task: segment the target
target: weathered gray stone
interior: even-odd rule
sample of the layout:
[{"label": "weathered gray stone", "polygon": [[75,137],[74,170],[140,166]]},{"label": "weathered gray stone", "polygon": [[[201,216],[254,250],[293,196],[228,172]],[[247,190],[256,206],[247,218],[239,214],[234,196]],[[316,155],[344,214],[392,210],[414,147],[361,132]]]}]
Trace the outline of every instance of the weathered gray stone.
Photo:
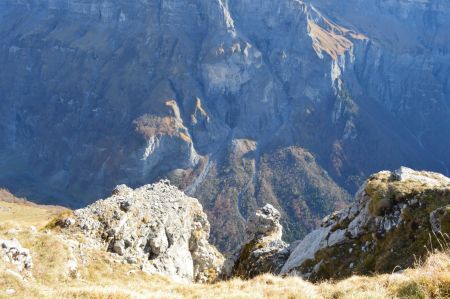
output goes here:
[{"label": "weathered gray stone", "polygon": [[282,227],[280,223],[280,213],[272,205],[267,204],[250,217],[247,228],[247,243],[242,246],[237,253],[227,261],[226,270],[228,276],[235,276],[243,278],[250,278],[265,273],[269,273],[278,274],[289,255],[289,245],[281,240],[282,234]]},{"label": "weathered gray stone", "polygon": [[120,255],[124,255],[125,251],[125,247],[124,240],[116,240],[113,244],[112,248],[111,250],[116,253]]},{"label": "weathered gray stone", "polygon": [[100,244],[106,243],[108,250],[122,256],[126,262],[133,264],[140,263],[143,270],[152,273],[157,273],[167,275],[175,279],[200,282],[211,281],[220,275],[223,259],[222,255],[208,242],[209,234],[209,223],[206,216],[197,200],[187,196],[167,181],[144,186],[134,190],[120,185],[109,199],[99,200],[86,208],[74,211],[77,225],[85,235],[95,240]]},{"label": "weathered gray stone", "polygon": [[29,271],[33,268],[33,263],[31,255],[29,250],[22,247],[18,240],[15,239],[9,240],[0,239],[0,257],[2,257],[4,261],[11,263],[17,266],[18,271],[22,272],[25,271]]},{"label": "weathered gray stone", "polygon": [[280,221],[281,215],[279,211],[275,209],[271,204],[267,204],[253,215],[250,218],[247,224],[246,235],[247,233],[247,239],[250,240],[257,238],[265,238],[269,237],[276,239],[281,239],[282,233],[282,227]]},{"label": "weathered gray stone", "polygon": [[446,233],[443,228],[444,224],[448,226],[450,226],[450,203],[449,205],[439,208],[435,210],[430,213],[430,222],[432,229],[433,233],[437,234],[441,234]]}]

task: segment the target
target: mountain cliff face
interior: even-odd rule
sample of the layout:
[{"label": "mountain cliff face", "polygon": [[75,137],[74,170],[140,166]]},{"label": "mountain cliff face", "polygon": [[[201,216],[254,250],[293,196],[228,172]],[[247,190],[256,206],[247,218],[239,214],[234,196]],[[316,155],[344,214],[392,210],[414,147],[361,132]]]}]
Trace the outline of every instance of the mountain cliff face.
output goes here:
[{"label": "mountain cliff face", "polygon": [[406,1],[318,0],[314,1],[194,0],[105,1],[97,0],[7,0],[0,3],[0,165],[0,183],[16,193],[47,202],[80,207],[104,195],[120,182],[135,187],[164,177],[201,201],[212,224],[212,240],[224,250],[232,250],[242,241],[245,221],[259,207],[269,202],[281,212],[286,240],[298,239],[319,224],[318,219],[349,202],[350,196],[369,173],[405,165],[448,173],[450,137],[450,58],[449,48],[450,4],[446,0]]}]

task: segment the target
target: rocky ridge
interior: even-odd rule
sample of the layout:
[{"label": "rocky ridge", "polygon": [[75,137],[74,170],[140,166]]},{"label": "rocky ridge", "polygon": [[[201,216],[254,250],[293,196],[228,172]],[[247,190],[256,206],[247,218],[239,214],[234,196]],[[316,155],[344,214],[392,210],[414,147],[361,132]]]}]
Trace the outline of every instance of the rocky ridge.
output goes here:
[{"label": "rocky ridge", "polygon": [[91,246],[105,249],[128,263],[139,265],[142,270],[150,274],[158,273],[178,280],[204,282],[213,281],[220,275],[224,257],[208,242],[210,227],[205,213],[197,200],[187,196],[166,180],[158,183],[141,187],[134,190],[124,185],[115,188],[111,197],[96,202],[86,208],[74,211],[73,218],[69,217],[63,219],[59,224],[69,230],[79,230],[90,239]]},{"label": "rocky ridge", "polygon": [[[447,250],[450,232],[450,179],[440,174],[414,170],[403,167],[394,172],[383,171],[371,176],[356,195],[355,202],[349,207],[327,216],[323,221],[321,227],[311,232],[303,239],[294,243],[289,247],[281,240],[281,231],[279,227],[279,214],[270,204],[257,213],[249,224],[250,231],[257,231],[262,234],[255,234],[250,242],[243,246],[233,268],[235,276],[248,278],[265,272],[283,275],[298,275],[310,280],[339,279],[355,274],[366,275],[374,273],[386,273],[406,269],[435,249]],[[264,237],[274,241],[277,246],[272,242],[264,242]],[[259,229],[254,229],[256,222]]]},{"label": "rocky ridge", "polygon": [[289,245],[282,240],[281,213],[271,205],[267,204],[250,217],[246,229],[246,242],[224,262],[222,255],[209,243],[209,223],[198,201],[185,195],[167,181],[141,187],[134,190],[124,185],[116,186],[111,197],[96,202],[86,208],[74,211],[73,217],[64,217],[56,223],[67,231],[79,231],[91,241],[87,243],[96,248],[104,248],[118,258],[130,264],[135,264],[148,273],[166,275],[175,279],[203,282],[226,278],[238,277],[248,279],[265,273],[300,276],[312,281],[341,278],[357,274],[383,273],[402,270],[413,266],[417,259],[424,257],[429,251],[447,244],[450,231],[450,179],[440,174],[402,167],[394,172],[383,171],[373,175],[362,185],[356,196],[353,204],[324,218],[321,227],[311,232],[303,239]]},{"label": "rocky ridge", "polygon": [[[102,255],[101,267],[117,265],[118,272],[128,269],[120,275],[159,274],[180,282],[209,282],[236,277],[247,279],[266,273],[285,276],[298,276],[313,281],[328,279],[341,279],[355,274],[362,275],[400,271],[410,267],[436,249],[448,250],[448,236],[450,232],[450,179],[440,174],[414,170],[403,167],[393,172],[383,171],[371,176],[356,195],[355,203],[326,217],[319,228],[313,231],[304,238],[289,245],[282,240],[281,212],[268,203],[252,215],[247,223],[246,240],[239,250],[224,263],[224,258],[209,242],[209,222],[198,201],[186,195],[166,181],[133,189],[123,185],[117,186],[109,198],[99,200],[88,207],[71,212],[65,211],[38,230],[34,226],[24,233],[16,228],[7,230],[0,241],[0,255],[6,264],[5,269],[23,281],[32,276],[34,258],[40,261],[45,254],[45,246],[55,247],[55,252],[63,252],[63,257],[49,256],[58,266],[59,276],[68,279],[84,279],[99,271],[96,260]],[[15,238],[32,238],[33,252],[23,248]],[[30,206],[38,211],[42,207]],[[38,273],[41,265],[36,265]]]},{"label": "rocky ridge", "polygon": [[151,297],[166,298],[265,298],[294,298],[307,296],[312,299],[349,299],[357,297],[366,298],[448,298],[450,262],[448,252],[431,254],[417,269],[407,269],[403,272],[369,277],[355,276],[348,279],[318,283],[308,282],[299,277],[284,278],[266,274],[250,280],[238,279],[225,280],[211,284],[204,284],[180,282],[155,274],[151,275],[141,271],[137,265],[124,262],[115,254],[106,251],[104,247],[96,248],[88,246],[89,239],[79,231],[66,233],[66,228],[53,227],[56,221],[52,221],[53,207],[4,202],[0,193],[0,207],[8,207],[7,211],[0,209],[0,220],[11,219],[2,222],[0,226],[0,239],[9,240],[16,239],[28,249],[33,259],[33,266],[29,271],[29,276],[18,272],[16,265],[4,260],[0,249],[0,298],[24,298],[31,299],[54,298],[147,298]]}]

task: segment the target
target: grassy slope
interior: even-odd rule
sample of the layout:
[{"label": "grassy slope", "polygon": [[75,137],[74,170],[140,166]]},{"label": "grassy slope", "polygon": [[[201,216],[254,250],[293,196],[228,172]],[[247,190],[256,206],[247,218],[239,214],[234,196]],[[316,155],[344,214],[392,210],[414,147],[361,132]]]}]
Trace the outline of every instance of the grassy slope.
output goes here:
[{"label": "grassy slope", "polygon": [[[161,276],[150,276],[142,272],[135,266],[114,262],[110,255],[104,252],[85,249],[81,255],[69,248],[67,240],[56,231],[48,233],[42,229],[55,211],[53,207],[48,210],[44,207],[14,203],[0,202],[0,207],[9,208],[9,212],[0,209],[0,238],[17,238],[23,246],[31,250],[34,262],[33,277],[23,282],[5,269],[15,270],[12,266],[0,260],[0,298],[396,298],[448,298],[450,294],[450,252],[432,254],[427,261],[416,268],[407,270],[400,274],[382,275],[371,277],[353,277],[337,282],[323,282],[319,284],[312,284],[299,278],[282,278],[265,275],[246,282],[238,279],[207,285],[177,283]],[[79,261],[79,277],[72,277],[67,273],[65,266],[68,260],[75,258]],[[7,295],[6,289],[15,289],[15,296]],[[30,230],[30,225],[38,227],[36,231]],[[81,236],[71,236],[80,240]],[[9,213],[15,213],[13,217]],[[83,260],[87,261],[84,265]]]},{"label": "grassy slope", "polygon": [[44,225],[56,215],[65,210],[64,208],[55,206],[41,206],[31,203],[24,199],[15,197],[8,191],[4,189],[0,189],[0,225],[6,222],[12,222],[19,223],[22,225],[36,226],[37,227]]}]

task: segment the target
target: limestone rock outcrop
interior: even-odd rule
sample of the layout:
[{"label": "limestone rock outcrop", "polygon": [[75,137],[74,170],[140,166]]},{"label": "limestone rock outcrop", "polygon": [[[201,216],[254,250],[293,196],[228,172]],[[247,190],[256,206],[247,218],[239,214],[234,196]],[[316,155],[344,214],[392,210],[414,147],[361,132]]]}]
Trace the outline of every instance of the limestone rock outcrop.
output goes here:
[{"label": "limestone rock outcrop", "polygon": [[390,272],[412,266],[416,260],[425,256],[427,252],[442,246],[441,240],[450,234],[450,179],[440,174],[429,172],[421,172],[403,167],[394,172],[383,171],[371,176],[356,195],[356,202],[350,206],[325,218],[320,228],[310,233],[296,246],[280,272],[287,275],[300,275],[311,280],[346,277],[352,274],[368,274],[378,272]]},{"label": "limestone rock outcrop", "polygon": [[33,263],[31,255],[29,250],[22,247],[19,241],[15,239],[9,240],[0,239],[0,257],[5,261],[13,264],[17,266],[17,270],[26,274],[32,269]]},{"label": "limestone rock outcrop", "polygon": [[215,280],[219,276],[223,262],[223,256],[208,242],[210,226],[202,207],[196,199],[187,196],[166,180],[155,184],[143,186],[134,190],[124,185],[116,187],[111,197],[98,201],[87,207],[74,212],[75,220],[74,228],[79,229],[88,237],[127,262],[133,264],[139,263],[142,270],[151,273],[159,273],[178,280],[203,282]]},{"label": "limestone rock outcrop", "polygon": [[264,273],[269,273],[278,274],[289,255],[288,244],[282,241],[282,227],[280,223],[281,214],[272,205],[268,204],[259,210],[249,219],[246,232],[248,242],[242,246],[232,264],[231,275],[243,278],[251,278]]}]

